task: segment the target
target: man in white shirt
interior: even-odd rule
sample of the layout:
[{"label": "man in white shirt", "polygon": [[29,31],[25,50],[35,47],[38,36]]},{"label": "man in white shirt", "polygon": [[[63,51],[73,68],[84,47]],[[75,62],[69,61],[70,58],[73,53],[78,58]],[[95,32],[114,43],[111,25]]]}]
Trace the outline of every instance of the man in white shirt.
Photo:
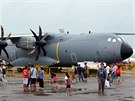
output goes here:
[{"label": "man in white shirt", "polygon": [[31,73],[30,72],[31,76],[31,80],[32,88],[32,92],[35,92],[36,90],[36,82],[37,76],[37,72],[36,67],[35,69],[33,64],[30,71]]}]

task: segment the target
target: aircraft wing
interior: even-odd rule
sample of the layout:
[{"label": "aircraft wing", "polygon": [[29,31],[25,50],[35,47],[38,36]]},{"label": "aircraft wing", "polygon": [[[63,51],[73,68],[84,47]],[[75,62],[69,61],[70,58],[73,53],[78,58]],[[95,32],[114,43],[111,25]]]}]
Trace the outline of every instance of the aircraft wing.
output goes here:
[{"label": "aircraft wing", "polygon": [[19,38],[23,36],[24,38],[24,36],[28,37],[26,36],[31,37],[34,35],[30,34],[26,33],[27,34],[23,34],[13,35],[12,34],[10,38]]},{"label": "aircraft wing", "polygon": [[[18,34],[20,35],[14,35],[10,34],[12,35],[7,39],[12,39],[10,40],[14,39],[18,39],[22,37],[26,37],[24,36],[29,37],[33,37],[32,33],[31,35],[29,34],[23,34],[25,35],[21,34],[22,35]],[[7,38],[9,36],[5,36],[3,39],[3,40]],[[1,40],[1,36],[0,38]]]}]

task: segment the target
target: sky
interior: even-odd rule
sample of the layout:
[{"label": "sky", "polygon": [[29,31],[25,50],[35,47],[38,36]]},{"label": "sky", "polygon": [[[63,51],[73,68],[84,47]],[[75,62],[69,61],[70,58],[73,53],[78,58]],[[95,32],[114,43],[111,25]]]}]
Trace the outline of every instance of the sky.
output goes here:
[{"label": "sky", "polygon": [[[33,29],[34,31],[38,32],[38,28],[39,24],[41,26],[43,31],[46,32],[59,32],[59,29],[64,29],[64,30],[74,34],[85,33],[89,31],[96,32],[122,32],[129,33],[127,32],[135,33],[135,0],[73,0],[22,0],[24,1],[18,0],[0,0],[0,25],[4,26],[5,31],[5,35],[11,32],[13,34],[23,34],[30,33],[29,29]],[[127,36],[129,37],[124,37],[125,40],[135,45],[135,41],[133,41],[135,37]]]}]

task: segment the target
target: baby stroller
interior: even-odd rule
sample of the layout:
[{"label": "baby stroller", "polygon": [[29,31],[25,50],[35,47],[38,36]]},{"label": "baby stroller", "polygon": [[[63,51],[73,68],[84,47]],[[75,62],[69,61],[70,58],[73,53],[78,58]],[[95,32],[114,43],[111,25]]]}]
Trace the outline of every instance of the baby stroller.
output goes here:
[{"label": "baby stroller", "polygon": [[8,83],[8,82],[4,77],[3,79],[3,75],[0,74],[0,86],[4,86],[3,85]]},{"label": "baby stroller", "polygon": [[4,82],[3,83],[3,78],[0,73],[0,85],[3,86]]},{"label": "baby stroller", "polygon": [[112,80],[111,77],[111,73],[109,73],[107,77],[106,82],[107,87],[111,87]]}]

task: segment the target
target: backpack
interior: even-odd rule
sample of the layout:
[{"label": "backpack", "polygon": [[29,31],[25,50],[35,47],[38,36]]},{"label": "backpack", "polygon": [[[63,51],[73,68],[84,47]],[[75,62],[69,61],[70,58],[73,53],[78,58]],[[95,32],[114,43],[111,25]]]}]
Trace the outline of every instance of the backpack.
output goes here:
[{"label": "backpack", "polygon": [[100,69],[99,68],[98,73],[99,78],[106,78],[106,73],[105,69]]}]

